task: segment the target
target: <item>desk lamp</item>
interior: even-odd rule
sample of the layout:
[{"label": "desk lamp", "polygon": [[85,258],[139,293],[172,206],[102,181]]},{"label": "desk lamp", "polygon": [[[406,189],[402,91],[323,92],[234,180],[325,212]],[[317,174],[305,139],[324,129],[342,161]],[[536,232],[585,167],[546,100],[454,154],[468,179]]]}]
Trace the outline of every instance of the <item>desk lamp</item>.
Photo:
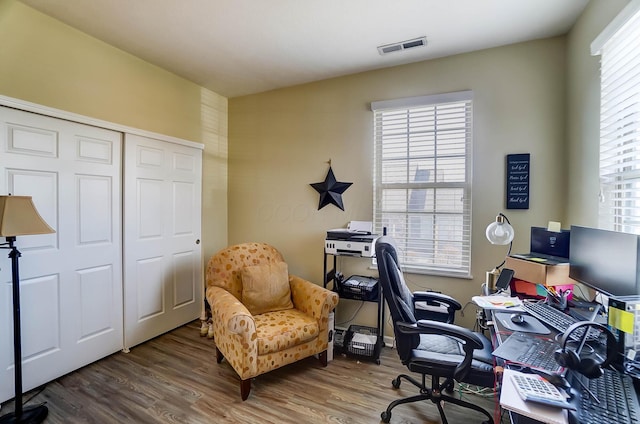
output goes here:
[{"label": "desk lamp", "polygon": [[506,260],[510,253],[512,248],[512,244],[515,234],[514,230],[505,214],[499,213],[494,221],[487,226],[486,231],[486,236],[490,243],[496,245],[505,245],[509,244],[509,248],[504,260],[491,271],[487,272],[486,279],[487,288],[491,288],[495,287],[495,283],[500,272],[500,268],[505,264]]},{"label": "desk lamp", "polygon": [[38,405],[33,407],[23,408],[22,399],[22,362],[20,316],[20,295],[18,258],[22,255],[14,244],[16,240],[16,236],[54,233],[55,232],[42,218],[37,211],[30,196],[21,196],[1,195],[0,200],[0,236],[6,237],[6,242],[0,244],[0,248],[10,249],[9,256],[12,266],[13,320],[14,352],[14,381],[15,385],[14,412],[6,414],[0,417],[0,424],[17,423],[41,423],[48,416],[48,408],[44,405]]}]

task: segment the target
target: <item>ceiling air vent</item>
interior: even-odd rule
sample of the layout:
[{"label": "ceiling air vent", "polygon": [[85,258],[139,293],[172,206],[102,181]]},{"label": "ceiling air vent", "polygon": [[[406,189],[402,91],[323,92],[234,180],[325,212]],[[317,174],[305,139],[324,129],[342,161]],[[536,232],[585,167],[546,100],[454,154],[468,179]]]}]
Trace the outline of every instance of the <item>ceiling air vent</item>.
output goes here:
[{"label": "ceiling air vent", "polygon": [[384,55],[390,53],[409,49],[426,46],[427,43],[426,36],[421,37],[396,43],[379,46],[377,48],[380,55]]}]

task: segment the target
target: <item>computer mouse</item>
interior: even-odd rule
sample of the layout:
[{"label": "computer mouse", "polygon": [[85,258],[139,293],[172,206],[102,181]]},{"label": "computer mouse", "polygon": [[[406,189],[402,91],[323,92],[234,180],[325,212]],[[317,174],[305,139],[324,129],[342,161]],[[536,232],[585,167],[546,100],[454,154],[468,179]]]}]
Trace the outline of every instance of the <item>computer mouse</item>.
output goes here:
[{"label": "computer mouse", "polygon": [[523,315],[518,313],[515,313],[510,315],[510,318],[513,323],[521,325],[525,323],[525,320]]}]

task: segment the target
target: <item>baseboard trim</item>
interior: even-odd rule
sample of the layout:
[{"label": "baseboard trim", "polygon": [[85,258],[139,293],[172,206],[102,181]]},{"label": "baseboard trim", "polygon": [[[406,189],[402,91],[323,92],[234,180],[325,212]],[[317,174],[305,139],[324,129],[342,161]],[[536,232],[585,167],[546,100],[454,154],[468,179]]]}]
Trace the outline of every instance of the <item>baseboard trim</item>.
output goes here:
[{"label": "baseboard trim", "polygon": [[384,336],[383,338],[383,342],[385,347],[389,347],[394,348],[395,346],[395,338],[391,336]]}]

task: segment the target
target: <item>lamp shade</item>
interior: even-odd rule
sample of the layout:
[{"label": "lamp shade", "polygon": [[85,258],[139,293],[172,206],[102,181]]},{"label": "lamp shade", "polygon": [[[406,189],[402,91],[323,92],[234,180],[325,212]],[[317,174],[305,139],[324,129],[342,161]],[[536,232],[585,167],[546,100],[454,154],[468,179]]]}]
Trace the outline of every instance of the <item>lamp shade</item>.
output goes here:
[{"label": "lamp shade", "polygon": [[496,218],[496,220],[487,226],[486,231],[486,236],[490,243],[498,245],[506,245],[512,242],[514,238],[515,234],[513,227],[509,223],[505,216],[500,213]]},{"label": "lamp shade", "polygon": [[31,235],[55,233],[55,230],[45,222],[36,209],[31,196],[24,196],[2,195],[0,198],[0,236],[9,237],[13,237],[23,235]]}]

